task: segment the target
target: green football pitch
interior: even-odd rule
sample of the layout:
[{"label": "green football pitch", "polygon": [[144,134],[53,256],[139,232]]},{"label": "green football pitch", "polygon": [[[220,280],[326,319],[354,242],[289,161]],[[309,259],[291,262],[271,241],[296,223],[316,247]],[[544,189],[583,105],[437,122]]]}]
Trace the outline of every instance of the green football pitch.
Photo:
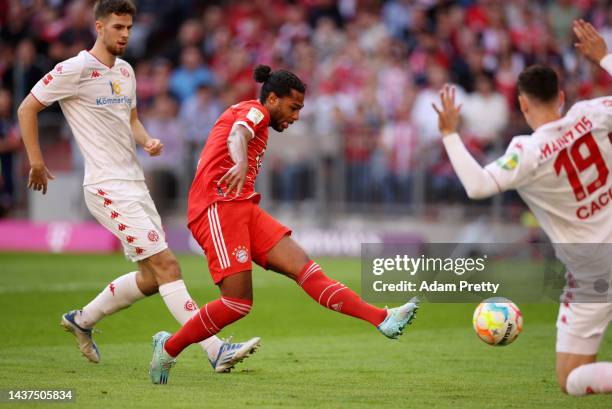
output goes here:
[{"label": "green football pitch", "polygon": [[[90,364],[79,354],[71,335],[63,332],[58,324],[62,313],[82,306],[113,278],[134,268],[122,256],[10,254],[0,254],[0,310],[3,318],[0,345],[0,389],[35,389],[70,388],[76,391],[76,403],[54,404],[0,403],[0,407],[107,408],[274,408],[337,408],[612,408],[612,396],[567,397],[558,390],[554,372],[554,357],[556,304],[520,305],[525,319],[524,331],[514,344],[504,347],[491,347],[480,341],[470,327],[474,304],[423,304],[416,320],[398,341],[387,340],[368,324],[322,308],[286,278],[259,269],[254,272],[254,308],[249,316],[222,331],[221,337],[232,335],[238,340],[257,335],[262,337],[261,349],[229,374],[214,374],[198,346],[191,346],[180,357],[167,385],[158,386],[150,384],[147,371],[151,355],[150,337],[160,329],[175,331],[178,327],[157,294],[102,321],[96,339],[102,355],[101,364]],[[186,282],[193,297],[201,304],[218,296],[201,257],[183,256],[180,260]],[[359,291],[359,259],[319,259],[328,276],[344,282]],[[601,359],[612,360],[612,340],[609,336],[602,347]]]}]

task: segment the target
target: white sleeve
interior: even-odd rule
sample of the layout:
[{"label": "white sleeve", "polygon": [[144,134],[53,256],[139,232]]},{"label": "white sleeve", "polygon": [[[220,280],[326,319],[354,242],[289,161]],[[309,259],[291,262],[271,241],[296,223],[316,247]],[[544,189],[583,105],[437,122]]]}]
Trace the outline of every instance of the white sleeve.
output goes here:
[{"label": "white sleeve", "polygon": [[77,91],[81,72],[82,65],[74,58],[60,63],[55,66],[53,70],[43,76],[35,85],[31,91],[32,95],[41,103],[48,106],[57,101],[77,95]]},{"label": "white sleeve", "polygon": [[469,198],[474,199],[481,199],[489,197],[501,192],[495,180],[487,170],[482,168],[465,147],[458,134],[454,133],[443,138],[443,143],[452,165],[464,187]]},{"label": "white sleeve", "polygon": [[504,191],[519,188],[529,182],[531,176],[538,166],[538,156],[530,146],[528,137],[523,136],[519,136],[512,139],[504,155],[486,166],[485,169],[493,178],[497,185],[499,191]]},{"label": "white sleeve", "polygon": [[602,68],[610,75],[612,75],[612,54],[607,54],[606,56],[601,59],[600,64],[601,68]]}]

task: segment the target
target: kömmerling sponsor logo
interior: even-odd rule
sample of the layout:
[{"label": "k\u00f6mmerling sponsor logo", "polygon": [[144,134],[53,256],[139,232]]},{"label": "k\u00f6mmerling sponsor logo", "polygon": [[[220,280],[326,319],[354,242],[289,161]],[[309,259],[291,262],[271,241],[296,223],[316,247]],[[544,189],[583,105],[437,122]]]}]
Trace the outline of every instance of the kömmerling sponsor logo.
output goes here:
[{"label": "k\u00f6mmerling sponsor logo", "polygon": [[111,105],[122,104],[131,105],[132,99],[126,96],[121,96],[117,97],[102,97],[96,98],[96,105],[100,106]]}]

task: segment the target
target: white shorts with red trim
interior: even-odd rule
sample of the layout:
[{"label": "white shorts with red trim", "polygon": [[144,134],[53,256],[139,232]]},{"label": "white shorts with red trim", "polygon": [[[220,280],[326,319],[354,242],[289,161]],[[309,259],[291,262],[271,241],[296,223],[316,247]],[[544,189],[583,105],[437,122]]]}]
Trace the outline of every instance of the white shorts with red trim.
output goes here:
[{"label": "white shorts with red trim", "polygon": [[612,319],[612,303],[560,303],[559,313],[557,321],[557,339],[556,350],[557,352],[587,355],[596,355],[608,325]]},{"label": "white shorts with red trim", "polygon": [[150,196],[149,191],[144,181],[111,180],[84,186],[84,195],[86,204],[92,215],[121,241],[126,257],[133,261],[139,261],[152,256],[168,248],[160,217]]}]

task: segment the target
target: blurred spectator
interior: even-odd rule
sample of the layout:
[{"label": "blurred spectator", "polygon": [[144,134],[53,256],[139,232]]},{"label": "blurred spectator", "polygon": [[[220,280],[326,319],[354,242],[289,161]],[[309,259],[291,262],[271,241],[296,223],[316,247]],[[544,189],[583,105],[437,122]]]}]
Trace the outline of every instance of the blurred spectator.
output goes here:
[{"label": "blurred spectator", "polygon": [[180,26],[178,34],[166,47],[168,50],[164,55],[174,64],[186,64],[183,60],[183,55],[186,48],[194,47],[201,50],[204,42],[204,29],[200,21],[194,17],[183,22]]},{"label": "blurred spectator", "polygon": [[198,85],[201,84],[213,85],[214,79],[212,73],[204,63],[201,52],[196,46],[189,46],[181,51],[181,64],[172,74],[170,80],[170,88],[173,93],[178,96],[181,101],[184,101],[194,94]]},{"label": "blurred spectator", "polygon": [[156,59],[151,62],[152,66],[151,70],[152,90],[153,91],[151,97],[158,95],[166,94],[171,92],[171,88],[170,84],[172,73],[172,66],[169,60],[160,57]]},{"label": "blurred spectator", "polygon": [[184,138],[189,147],[187,151],[190,157],[186,159],[191,165],[188,171],[190,175],[194,173],[200,153],[206,142],[208,135],[214,124],[223,111],[223,107],[216,94],[215,90],[211,87],[205,84],[200,84],[197,89],[196,94],[188,99],[181,107],[179,116],[184,130]]},{"label": "blurred spectator", "polygon": [[[438,142],[440,137],[438,127],[438,121],[436,112],[432,108],[432,103],[439,103],[439,92],[445,84],[449,81],[448,72],[443,66],[435,65],[429,68],[427,72],[427,86],[419,91],[417,94],[413,109],[412,116],[421,138],[426,145],[430,145]],[[465,101],[464,92],[460,87],[456,87],[456,100],[459,105]]]},{"label": "blurred spectator", "polygon": [[19,136],[18,127],[12,113],[13,109],[12,107],[13,103],[10,91],[5,88],[0,88],[0,166],[1,170],[0,177],[0,218],[4,217],[13,207],[15,200],[15,184],[16,154],[21,146],[21,140]]},{"label": "blurred spectator", "polygon": [[266,161],[271,160],[273,164],[275,180],[279,183],[277,189],[281,201],[285,204],[291,204],[313,197],[314,169],[314,160],[318,154],[316,139],[312,137],[311,122],[302,112],[300,120],[281,133],[271,131],[269,136]]},{"label": "blurred spectator", "polygon": [[175,207],[180,185],[186,170],[186,165],[184,160],[185,150],[183,137],[184,131],[181,121],[177,118],[178,102],[168,94],[161,94],[156,97],[150,110],[144,118],[144,125],[151,137],[160,139],[164,146],[162,155],[155,157],[151,157],[142,150],[140,151],[140,158],[151,192],[152,197],[160,213],[166,214]]},{"label": "blurred spectator", "polygon": [[91,7],[88,1],[82,0],[76,0],[69,4],[64,31],[58,36],[58,41],[51,44],[49,54],[54,63],[73,57],[81,51],[85,49],[91,49],[95,41],[94,20]]},{"label": "blurred spectator", "polygon": [[9,1],[9,12],[5,14],[4,13],[0,13],[2,19],[5,20],[0,26],[0,38],[8,44],[16,44],[30,35],[31,26],[29,25],[28,16],[29,18],[24,2],[18,1]]},{"label": "blurred spectator", "polygon": [[[440,66],[436,65],[429,68],[427,75],[427,87],[418,92],[412,112],[412,117],[419,136],[421,151],[419,158],[419,166],[423,169],[427,169],[429,180],[428,187],[430,191],[430,196],[437,201],[449,198],[451,192],[461,192],[462,188],[452,168],[444,156],[439,132],[437,115],[433,109],[432,104],[439,104],[439,92],[443,85],[448,82],[448,71]],[[465,100],[465,94],[461,87],[456,87],[456,102],[462,105]]]},{"label": "blurred spectator", "polygon": [[495,91],[492,75],[488,74],[481,74],[476,77],[476,90],[472,93],[467,95],[462,110],[462,114],[464,121],[465,136],[472,138],[479,148],[485,150],[492,148],[494,143],[500,140],[503,132],[507,127],[509,119],[509,111],[507,102],[503,95]]},{"label": "blurred spectator", "polygon": [[325,18],[331,19],[337,27],[342,27],[344,23],[343,17],[341,14],[336,1],[334,0],[315,0],[311,2],[312,6],[311,6],[309,11],[308,20],[311,26],[315,27],[320,19]]},{"label": "blurred spectator", "polygon": [[[612,84],[608,75],[578,59],[572,45],[571,21],[579,16],[592,21],[612,48],[612,6],[610,2],[586,0],[532,1],[466,0],[455,2],[428,0],[303,0],[289,3],[279,0],[236,0],[221,2],[182,0],[170,2],[140,0],[126,59],[136,67],[138,106],[153,135],[166,139],[166,152],[159,158],[143,158],[150,177],[157,174],[156,195],[167,194],[170,199],[157,198],[159,205],[173,210],[178,187],[189,185],[193,164],[212,124],[223,109],[242,100],[257,98],[258,86],[252,79],[252,68],[259,62],[294,71],[308,84],[306,108],[312,110],[290,132],[271,139],[271,143],[293,141],[278,148],[287,150],[287,159],[274,160],[276,196],[292,202],[316,193],[331,201],[374,202],[408,202],[417,185],[412,177],[422,171],[427,175],[425,198],[446,202],[464,197],[453,171],[442,154],[436,116],[430,104],[439,100],[438,91],[446,81],[458,84],[458,101],[463,103],[465,134],[473,136],[470,148],[497,155],[506,137],[526,127],[516,105],[516,79],[523,67],[535,63],[549,64],[558,69],[570,105],[577,99],[609,94]],[[95,37],[90,0],[19,1],[0,1],[0,86],[10,89],[17,105],[52,64],[91,46]],[[40,124],[56,130],[64,123],[49,109]],[[70,163],[57,148],[57,163]],[[62,144],[61,138],[46,138],[46,144]],[[315,151],[308,143],[316,145],[316,168],[310,153]]]},{"label": "blurred spectator", "polygon": [[180,113],[180,118],[185,129],[185,137],[187,141],[193,142],[202,148],[206,141],[210,131],[223,110],[221,103],[217,98],[215,90],[209,85],[203,83],[198,85],[196,94],[191,97],[181,106]]},{"label": "blurred spectator", "polygon": [[220,53],[213,68],[221,86],[232,88],[236,99],[233,103],[245,100],[255,99],[256,94],[257,85],[253,79],[253,66],[248,52],[240,46],[234,45]]},{"label": "blurred spectator", "polygon": [[288,56],[294,43],[301,40],[306,40],[310,37],[311,29],[305,20],[305,11],[304,7],[298,4],[288,6],[286,14],[285,21],[281,27],[280,27],[276,41],[276,48],[283,56]]},{"label": "blurred spectator", "polygon": [[318,54],[318,58],[321,60],[325,60],[340,51],[345,42],[345,36],[343,32],[339,30],[331,18],[320,18],[316,24],[314,33],[312,39],[312,43]]},{"label": "blurred spectator", "polygon": [[387,168],[380,187],[385,203],[397,202],[404,205],[411,204],[413,173],[417,161],[419,145],[419,137],[411,117],[413,95],[408,95],[400,106],[395,117],[382,128],[380,147],[384,155]]},{"label": "blurred spectator", "polygon": [[5,73],[2,80],[3,85],[12,90],[15,101],[22,101],[31,89],[46,72],[41,66],[37,60],[37,56],[35,47],[33,41],[29,39],[23,39],[18,43],[16,51],[16,56],[11,67]]},{"label": "blurred spectator", "polygon": [[409,27],[411,26],[412,14],[414,6],[414,2],[411,0],[390,0],[392,1],[387,1],[383,7],[382,13],[385,24],[392,36],[398,39],[406,38]]},{"label": "blurred spectator", "polygon": [[[360,101],[357,106],[357,110],[354,116],[345,124],[342,132],[344,136],[344,146],[345,152],[347,201],[354,203],[366,203],[372,201],[372,159],[377,143],[377,138],[382,117],[381,113],[378,109],[377,104],[369,104],[365,101]],[[375,100],[375,97],[369,100]]]},{"label": "blurred spectator", "polygon": [[547,17],[552,30],[552,34],[559,47],[565,48],[571,45],[572,33],[572,29],[571,29],[573,21],[580,17],[581,13],[574,0],[557,0],[548,4]]}]

